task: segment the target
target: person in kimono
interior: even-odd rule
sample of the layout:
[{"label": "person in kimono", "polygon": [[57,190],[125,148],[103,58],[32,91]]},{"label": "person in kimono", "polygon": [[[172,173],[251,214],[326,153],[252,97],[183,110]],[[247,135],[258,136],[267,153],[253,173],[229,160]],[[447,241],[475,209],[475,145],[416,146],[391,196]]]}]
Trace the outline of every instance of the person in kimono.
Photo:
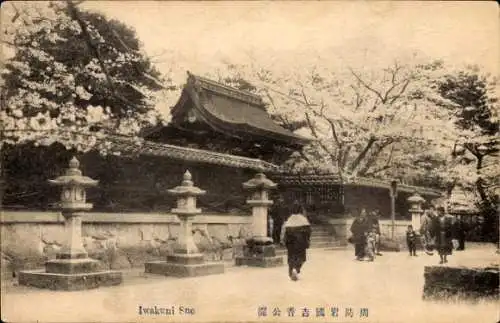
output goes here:
[{"label": "person in kimono", "polygon": [[467,226],[464,220],[464,216],[463,215],[459,215],[456,224],[456,231],[458,242],[458,248],[455,250],[461,251],[465,250],[465,244],[466,236]]},{"label": "person in kimono", "polygon": [[278,199],[271,211],[271,217],[273,221],[272,235],[273,242],[276,244],[280,244],[281,233],[283,224],[288,215],[287,207],[286,207],[284,199],[280,194]]},{"label": "person in kimono", "polygon": [[369,230],[369,222],[367,218],[367,214],[365,209],[362,209],[359,216],[355,218],[351,226],[350,230],[352,234],[352,241],[355,247],[355,254],[356,260],[362,261],[365,256],[366,239],[366,235]]},{"label": "person in kimono", "polygon": [[380,218],[380,212],[379,210],[375,210],[371,212],[370,212],[368,216],[368,226],[371,230],[375,229],[375,238],[374,236],[375,241],[374,243],[375,249],[374,251],[376,255],[381,256],[383,255],[380,252],[380,241],[381,233],[379,220]]},{"label": "person in kimono", "polygon": [[431,233],[432,229],[432,223],[433,219],[437,216],[435,208],[433,205],[430,205],[428,209],[424,213],[421,220],[420,232],[421,240],[422,238],[422,243],[425,253],[429,255],[433,255],[434,244],[434,240]]},{"label": "person in kimono", "polygon": [[452,254],[453,247],[454,231],[455,222],[453,217],[445,213],[445,208],[441,206],[437,208],[438,216],[433,219],[432,224],[432,235],[435,239],[436,249],[440,257],[440,264],[447,263],[447,256]]},{"label": "person in kimono", "polygon": [[306,261],[306,251],[309,247],[310,244],[311,228],[309,221],[305,216],[304,211],[300,204],[294,203],[291,208],[291,214],[284,224],[282,232],[282,243],[286,246],[288,261],[288,273],[290,278],[294,281],[296,281],[303,265]]},{"label": "person in kimono", "polygon": [[366,234],[365,257],[365,260],[370,261],[374,261],[376,253],[376,249],[377,231],[377,227],[373,226],[371,230]]}]

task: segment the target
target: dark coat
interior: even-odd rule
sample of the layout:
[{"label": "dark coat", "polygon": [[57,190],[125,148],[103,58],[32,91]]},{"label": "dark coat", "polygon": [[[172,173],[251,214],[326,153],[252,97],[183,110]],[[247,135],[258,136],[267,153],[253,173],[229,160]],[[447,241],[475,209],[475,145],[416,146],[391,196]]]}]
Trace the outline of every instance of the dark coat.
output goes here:
[{"label": "dark coat", "polygon": [[417,236],[416,232],[412,230],[413,231],[406,231],[406,239],[408,244],[412,244],[416,243],[417,237]]},{"label": "dark coat", "polygon": [[285,227],[285,244],[288,250],[304,250],[308,248],[310,244],[311,228],[310,226],[299,226],[295,227]]},{"label": "dark coat", "polygon": [[431,226],[431,235],[435,238],[436,248],[438,250],[439,254],[450,255],[452,254],[453,247],[452,240],[455,236],[455,225],[453,217],[446,215],[442,218],[438,217],[433,218]]},{"label": "dark coat", "polygon": [[306,249],[310,247],[311,226],[297,226],[295,227],[286,227],[285,230],[284,242],[287,249],[288,254],[289,262],[298,263],[304,263],[306,260]]},{"label": "dark coat", "polygon": [[350,229],[353,235],[353,237],[354,243],[358,243],[365,239],[365,233],[369,231],[369,221],[365,218],[357,217],[353,222]]},{"label": "dark coat", "polygon": [[377,229],[376,230],[376,233],[380,235],[381,234],[379,220],[377,217],[373,216],[369,216],[367,219],[368,223],[367,225],[369,231],[370,230],[373,228]]}]

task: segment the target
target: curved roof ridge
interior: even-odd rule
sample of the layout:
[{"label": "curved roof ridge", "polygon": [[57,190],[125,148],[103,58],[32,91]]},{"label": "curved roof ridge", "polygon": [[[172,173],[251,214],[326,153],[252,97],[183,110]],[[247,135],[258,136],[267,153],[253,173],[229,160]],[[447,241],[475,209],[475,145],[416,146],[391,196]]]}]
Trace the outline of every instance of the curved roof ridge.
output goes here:
[{"label": "curved roof ridge", "polygon": [[130,138],[114,136],[112,138],[116,144],[123,145],[119,151],[126,152],[130,152],[148,155],[171,158],[196,162],[201,162],[231,167],[246,168],[261,171],[279,171],[279,166],[262,160],[241,156],[227,154],[200,149],[178,146],[169,144],[159,143],[143,140],[137,142]]},{"label": "curved roof ridge", "polygon": [[225,95],[230,97],[259,107],[265,110],[265,103],[259,95],[246,91],[235,88],[221,83],[192,73],[188,71],[188,83],[190,82],[195,85],[197,85],[207,90],[215,92],[219,94]]}]

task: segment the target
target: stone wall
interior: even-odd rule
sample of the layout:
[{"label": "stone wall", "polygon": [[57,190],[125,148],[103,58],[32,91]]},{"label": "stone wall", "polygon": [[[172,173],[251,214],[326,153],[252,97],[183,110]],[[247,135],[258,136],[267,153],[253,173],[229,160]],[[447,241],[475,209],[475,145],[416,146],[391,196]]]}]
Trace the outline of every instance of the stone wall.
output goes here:
[{"label": "stone wall", "polygon": [[[125,269],[135,267],[143,267],[145,261],[165,259],[165,255],[173,253],[173,245],[178,235],[180,226],[176,216],[171,214],[105,213],[88,213],[83,218],[82,233],[84,246],[91,257],[102,261],[102,266],[109,269]],[[64,239],[64,220],[60,213],[40,212],[18,212],[2,211],[0,215],[2,277],[11,277],[12,273],[24,269],[42,268],[46,260],[54,258]],[[216,214],[205,214],[197,217],[193,225],[195,242],[208,260],[230,260],[241,253],[246,238],[250,237],[251,229],[251,217]]]}]

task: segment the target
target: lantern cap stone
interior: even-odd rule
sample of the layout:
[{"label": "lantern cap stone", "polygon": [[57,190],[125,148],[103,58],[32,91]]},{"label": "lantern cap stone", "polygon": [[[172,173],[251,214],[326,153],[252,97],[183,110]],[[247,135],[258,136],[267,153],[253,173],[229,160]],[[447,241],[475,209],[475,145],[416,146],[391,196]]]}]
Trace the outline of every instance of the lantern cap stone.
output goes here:
[{"label": "lantern cap stone", "polygon": [[425,202],[425,199],[415,191],[412,196],[411,195],[408,199],[408,202],[413,203],[421,203]]},{"label": "lantern cap stone", "polygon": [[74,156],[69,163],[69,168],[67,168],[64,175],[60,176],[53,180],[49,180],[50,184],[62,186],[62,185],[66,185],[66,186],[70,185],[89,186],[87,187],[94,186],[98,186],[98,181],[86,176],[83,176],[81,171],[79,168],[80,162]]},{"label": "lantern cap stone", "polygon": [[195,186],[192,180],[192,176],[188,169],[186,171],[183,176],[183,180],[180,186],[178,186],[172,189],[169,189],[167,192],[172,195],[185,196],[194,196],[201,195],[206,193],[207,192]]},{"label": "lantern cap stone", "polygon": [[266,177],[265,174],[261,173],[257,173],[254,178],[251,179],[244,183],[243,182],[243,187],[246,189],[273,189],[277,187],[277,184],[275,183],[271,180]]}]

